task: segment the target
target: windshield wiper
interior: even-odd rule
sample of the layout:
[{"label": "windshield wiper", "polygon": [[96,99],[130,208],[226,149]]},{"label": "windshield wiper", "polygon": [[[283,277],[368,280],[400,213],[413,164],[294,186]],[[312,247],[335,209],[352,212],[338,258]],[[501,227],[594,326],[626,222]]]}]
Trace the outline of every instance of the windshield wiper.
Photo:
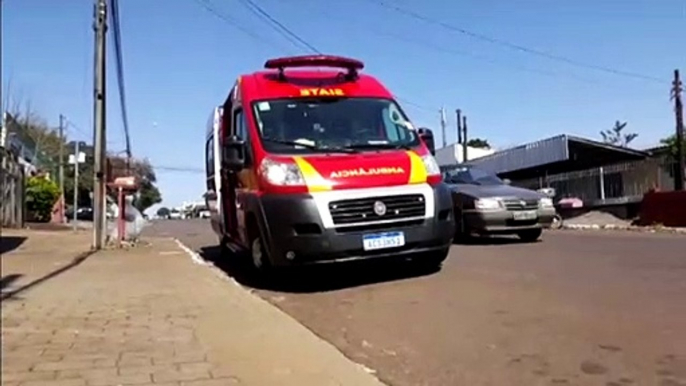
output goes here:
[{"label": "windshield wiper", "polygon": [[363,144],[352,144],[345,147],[352,149],[380,149],[378,150],[392,149],[390,150],[396,149],[411,150],[411,146],[404,144],[381,143],[375,144],[369,143]]},{"label": "windshield wiper", "polygon": [[268,142],[280,144],[289,145],[294,147],[298,146],[317,151],[333,152],[352,153],[356,153],[358,152],[354,149],[346,147],[323,146],[319,146],[311,144],[294,141],[284,140],[266,137],[263,137],[262,140]]}]

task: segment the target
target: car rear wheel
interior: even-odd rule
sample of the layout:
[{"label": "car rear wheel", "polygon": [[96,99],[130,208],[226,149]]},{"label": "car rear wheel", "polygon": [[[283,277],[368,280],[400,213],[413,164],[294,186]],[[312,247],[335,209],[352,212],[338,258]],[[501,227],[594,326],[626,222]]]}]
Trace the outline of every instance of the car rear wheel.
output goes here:
[{"label": "car rear wheel", "polygon": [[542,234],[542,229],[529,229],[531,230],[526,230],[518,232],[517,234],[519,238],[523,241],[528,242],[534,242],[538,240],[541,236]]}]

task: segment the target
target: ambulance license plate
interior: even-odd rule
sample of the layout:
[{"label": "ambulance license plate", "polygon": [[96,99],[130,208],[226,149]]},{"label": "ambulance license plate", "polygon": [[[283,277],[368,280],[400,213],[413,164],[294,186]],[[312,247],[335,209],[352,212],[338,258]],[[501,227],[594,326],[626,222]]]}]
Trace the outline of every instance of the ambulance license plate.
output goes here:
[{"label": "ambulance license plate", "polygon": [[382,233],[363,235],[363,247],[365,251],[384,249],[404,246],[405,244],[404,232],[385,232]]}]

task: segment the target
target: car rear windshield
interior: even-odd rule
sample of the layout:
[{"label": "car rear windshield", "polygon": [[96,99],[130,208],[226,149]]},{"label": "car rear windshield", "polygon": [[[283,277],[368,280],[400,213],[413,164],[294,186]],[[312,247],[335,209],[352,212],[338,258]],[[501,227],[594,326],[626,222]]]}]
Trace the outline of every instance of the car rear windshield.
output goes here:
[{"label": "car rear windshield", "polygon": [[444,182],[451,184],[461,184],[484,185],[502,185],[505,183],[495,174],[487,171],[472,167],[458,167],[445,171],[443,174]]},{"label": "car rear windshield", "polygon": [[412,125],[394,101],[380,98],[346,98],[284,99],[254,102],[253,106],[256,122],[263,146],[269,153],[310,153],[334,151],[374,151],[386,149],[415,147],[420,144],[418,136]]}]

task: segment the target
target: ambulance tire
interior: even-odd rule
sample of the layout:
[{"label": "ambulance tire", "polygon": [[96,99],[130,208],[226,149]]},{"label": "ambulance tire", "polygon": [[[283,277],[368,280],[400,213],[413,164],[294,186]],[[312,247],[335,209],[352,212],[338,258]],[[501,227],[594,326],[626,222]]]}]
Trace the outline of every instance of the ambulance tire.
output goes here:
[{"label": "ambulance tire", "polygon": [[261,275],[272,271],[272,266],[271,261],[268,255],[268,250],[265,246],[260,234],[257,222],[253,216],[248,217],[248,236],[250,244],[249,256],[252,269]]},{"label": "ambulance tire", "polygon": [[221,259],[225,259],[230,258],[230,257],[232,253],[231,249],[228,246],[228,241],[225,237],[221,237],[219,241],[219,247],[220,255]]}]

